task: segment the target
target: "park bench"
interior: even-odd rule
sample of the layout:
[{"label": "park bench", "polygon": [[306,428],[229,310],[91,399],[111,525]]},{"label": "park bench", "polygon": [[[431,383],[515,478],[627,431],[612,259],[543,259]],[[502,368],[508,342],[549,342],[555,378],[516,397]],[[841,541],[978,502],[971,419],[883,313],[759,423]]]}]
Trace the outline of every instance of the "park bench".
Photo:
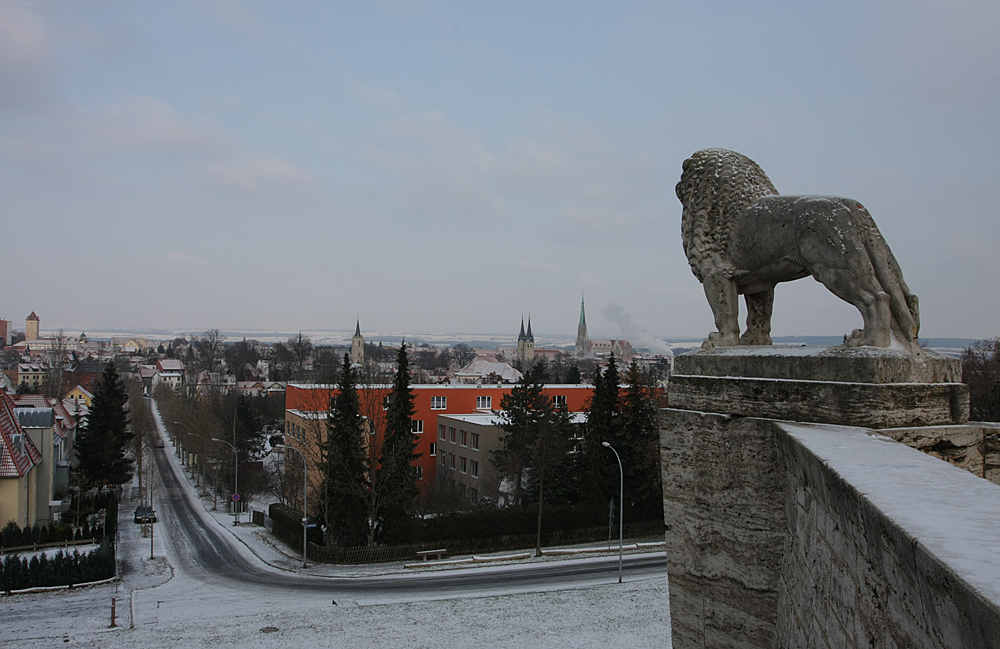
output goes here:
[{"label": "park bench", "polygon": [[426,561],[432,558],[438,560],[445,558],[447,555],[447,549],[436,549],[430,550],[419,551],[415,553],[424,561]]}]

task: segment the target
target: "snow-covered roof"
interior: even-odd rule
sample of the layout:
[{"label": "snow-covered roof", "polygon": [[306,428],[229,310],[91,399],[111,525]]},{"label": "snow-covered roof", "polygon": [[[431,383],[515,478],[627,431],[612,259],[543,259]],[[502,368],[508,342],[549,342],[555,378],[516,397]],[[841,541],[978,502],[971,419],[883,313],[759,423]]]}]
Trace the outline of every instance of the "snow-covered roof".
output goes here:
[{"label": "snow-covered roof", "polygon": [[500,362],[493,355],[481,355],[455,373],[457,379],[485,379],[491,375],[497,375],[506,383],[514,383],[521,380],[523,374],[509,364]]}]

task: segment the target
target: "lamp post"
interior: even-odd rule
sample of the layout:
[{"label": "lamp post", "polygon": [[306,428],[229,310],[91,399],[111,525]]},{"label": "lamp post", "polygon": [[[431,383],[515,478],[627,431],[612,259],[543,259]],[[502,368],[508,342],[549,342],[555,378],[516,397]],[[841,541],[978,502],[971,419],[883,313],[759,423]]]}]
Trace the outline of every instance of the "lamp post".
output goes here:
[{"label": "lamp post", "polygon": [[276,444],[273,448],[282,448],[292,450],[296,452],[302,457],[303,465],[303,516],[302,520],[303,528],[303,568],[307,568],[307,533],[308,527],[307,504],[307,462],[305,456],[302,451],[296,448],[282,444]]},{"label": "lamp post", "polygon": [[619,465],[620,473],[620,489],[619,512],[619,528],[620,533],[619,554],[619,577],[618,582],[622,583],[623,540],[623,516],[624,512],[623,507],[623,469],[620,457],[616,450],[605,440],[602,445],[610,449],[615,455]]},{"label": "lamp post", "polygon": [[[212,441],[216,441],[227,445],[234,451],[234,486],[233,495],[238,497],[238,457],[236,447],[229,442],[218,438],[212,438]],[[234,525],[239,525],[238,501],[234,499],[233,501],[234,517]]]}]

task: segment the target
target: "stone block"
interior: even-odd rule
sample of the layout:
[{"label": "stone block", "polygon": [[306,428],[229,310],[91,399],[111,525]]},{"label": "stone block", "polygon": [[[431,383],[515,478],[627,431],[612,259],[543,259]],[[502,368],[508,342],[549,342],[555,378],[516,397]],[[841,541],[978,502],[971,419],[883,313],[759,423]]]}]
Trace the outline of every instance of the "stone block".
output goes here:
[{"label": "stone block", "polygon": [[854,382],[880,384],[891,383],[961,383],[961,361],[924,350],[918,358],[904,351],[890,348],[858,347],[852,348],[830,347],[741,346],[700,350],[680,355],[675,358],[674,374],[725,377],[763,378],[810,381]]},{"label": "stone block", "polygon": [[955,379],[960,373],[959,361],[927,353],[923,360],[889,349],[865,348],[816,348],[736,347],[699,351],[677,356],[669,390],[669,403],[672,408],[753,417],[865,427],[874,429],[961,424],[969,421],[968,387]]}]

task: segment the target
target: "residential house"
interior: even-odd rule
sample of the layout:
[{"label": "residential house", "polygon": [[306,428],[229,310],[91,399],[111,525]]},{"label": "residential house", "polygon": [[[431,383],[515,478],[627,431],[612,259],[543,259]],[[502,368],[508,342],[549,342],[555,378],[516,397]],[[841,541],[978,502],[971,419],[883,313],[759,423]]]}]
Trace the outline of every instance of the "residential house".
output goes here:
[{"label": "residential house", "polygon": [[0,392],[0,527],[12,522],[23,528],[36,523],[38,489],[36,468],[42,461],[42,455],[31,439],[22,429],[15,411],[15,404],[5,392]]}]

